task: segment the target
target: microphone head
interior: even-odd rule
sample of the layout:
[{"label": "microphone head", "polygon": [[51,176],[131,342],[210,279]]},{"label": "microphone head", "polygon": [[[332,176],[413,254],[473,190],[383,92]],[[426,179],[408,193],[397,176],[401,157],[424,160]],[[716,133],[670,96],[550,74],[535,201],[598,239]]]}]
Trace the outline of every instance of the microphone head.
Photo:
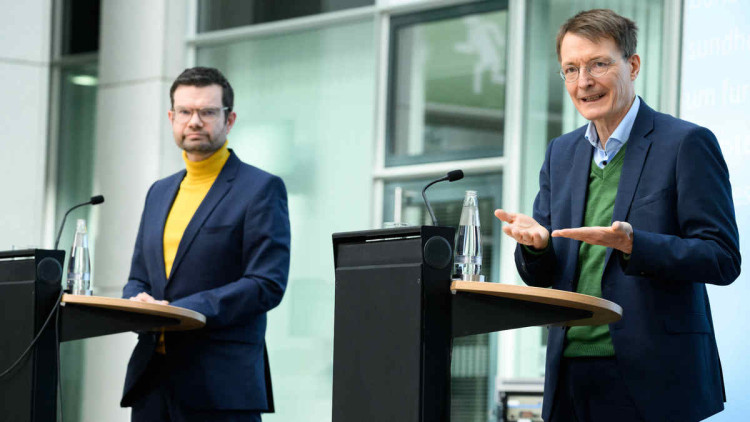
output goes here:
[{"label": "microphone head", "polygon": [[101,195],[97,195],[92,197],[91,196],[90,202],[93,206],[94,205],[100,204],[104,202],[104,197]]},{"label": "microphone head", "polygon": [[449,182],[451,182],[459,180],[463,178],[464,174],[462,170],[454,170],[447,173],[447,177]]}]

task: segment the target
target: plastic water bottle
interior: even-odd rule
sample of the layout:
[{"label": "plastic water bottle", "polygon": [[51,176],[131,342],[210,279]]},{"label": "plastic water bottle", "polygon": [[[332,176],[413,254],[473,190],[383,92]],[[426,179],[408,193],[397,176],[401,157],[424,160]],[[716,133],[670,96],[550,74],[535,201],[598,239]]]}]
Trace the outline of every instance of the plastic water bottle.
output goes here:
[{"label": "plastic water bottle", "polygon": [[479,213],[477,195],[476,191],[466,191],[458,229],[456,237],[453,279],[468,281],[484,281],[484,276],[480,274],[482,263],[482,252]]},{"label": "plastic water bottle", "polygon": [[92,295],[90,275],[90,264],[87,232],[85,220],[78,218],[74,241],[71,249],[66,290],[72,294],[83,295]]}]

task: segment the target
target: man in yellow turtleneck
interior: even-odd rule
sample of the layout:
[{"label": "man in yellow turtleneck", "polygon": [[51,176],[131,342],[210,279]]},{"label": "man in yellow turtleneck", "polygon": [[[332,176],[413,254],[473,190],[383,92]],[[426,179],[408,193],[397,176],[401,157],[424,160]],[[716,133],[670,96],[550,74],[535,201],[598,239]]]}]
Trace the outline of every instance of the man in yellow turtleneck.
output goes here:
[{"label": "man in yellow turtleneck", "polygon": [[134,251],[129,279],[123,291],[123,297],[145,302],[169,304],[197,311],[206,316],[206,328],[190,332],[142,333],[129,363],[121,406],[132,407],[132,421],[260,421],[260,412],[273,412],[273,401],[265,342],[266,312],[279,304],[286,288],[289,264],[290,234],[285,186],[280,178],[244,163],[227,146],[227,137],[237,117],[233,109],[233,91],[228,81],[217,69],[196,67],[184,71],[174,82],[170,91],[172,107],[168,114],[176,144],[182,149],[186,169],[153,184],[148,192]]}]

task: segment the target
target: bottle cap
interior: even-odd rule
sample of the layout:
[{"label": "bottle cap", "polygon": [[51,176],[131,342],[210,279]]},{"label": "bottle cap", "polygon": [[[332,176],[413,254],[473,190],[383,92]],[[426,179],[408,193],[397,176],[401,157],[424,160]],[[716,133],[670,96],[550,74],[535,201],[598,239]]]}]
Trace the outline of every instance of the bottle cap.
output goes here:
[{"label": "bottle cap", "polygon": [[86,233],[87,232],[85,220],[83,219],[78,219],[77,221],[77,225],[76,232],[82,233]]}]

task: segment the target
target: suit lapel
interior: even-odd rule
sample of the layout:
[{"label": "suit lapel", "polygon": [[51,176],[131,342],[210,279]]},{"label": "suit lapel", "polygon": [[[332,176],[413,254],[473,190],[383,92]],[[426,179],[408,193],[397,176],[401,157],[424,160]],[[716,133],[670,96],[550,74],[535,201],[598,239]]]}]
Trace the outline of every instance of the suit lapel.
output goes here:
[{"label": "suit lapel", "polygon": [[181,239],[173,265],[167,283],[171,280],[191,245],[197,234],[203,226],[208,217],[230,189],[239,166],[239,160],[234,153],[230,149],[230,156],[220,173],[193,216],[185,230]]},{"label": "suit lapel", "polygon": [[570,227],[581,227],[584,220],[584,215],[588,182],[593,156],[593,148],[582,135],[577,142],[572,165],[571,176],[571,218]]},{"label": "suit lapel", "polygon": [[[571,195],[570,199],[571,215],[570,228],[580,227],[583,225],[588,182],[593,155],[593,148],[582,134],[576,143],[572,164],[570,181],[571,185]],[[578,252],[581,242],[577,240],[572,240],[573,244],[571,250],[576,252],[569,254],[569,258],[568,268],[577,268],[578,262]],[[571,284],[569,290],[574,291],[577,287]]]},{"label": "suit lapel", "polygon": [[159,286],[162,290],[162,295],[167,282],[166,271],[163,252],[164,250],[164,231],[167,219],[173,203],[175,199],[181,183],[187,172],[183,170],[179,176],[180,177],[175,177],[171,184],[167,187],[165,194],[159,198],[158,209],[158,216],[159,220],[157,221],[159,229],[158,238],[158,244],[159,246],[157,250],[161,252],[157,257],[159,273]]},{"label": "suit lapel", "polygon": [[[652,141],[645,136],[653,130],[654,111],[641,100],[640,108],[628,141],[614,206],[613,214],[611,222],[618,221],[626,221],[640,178]],[[612,248],[608,248],[605,260],[605,269],[612,252]]]}]

